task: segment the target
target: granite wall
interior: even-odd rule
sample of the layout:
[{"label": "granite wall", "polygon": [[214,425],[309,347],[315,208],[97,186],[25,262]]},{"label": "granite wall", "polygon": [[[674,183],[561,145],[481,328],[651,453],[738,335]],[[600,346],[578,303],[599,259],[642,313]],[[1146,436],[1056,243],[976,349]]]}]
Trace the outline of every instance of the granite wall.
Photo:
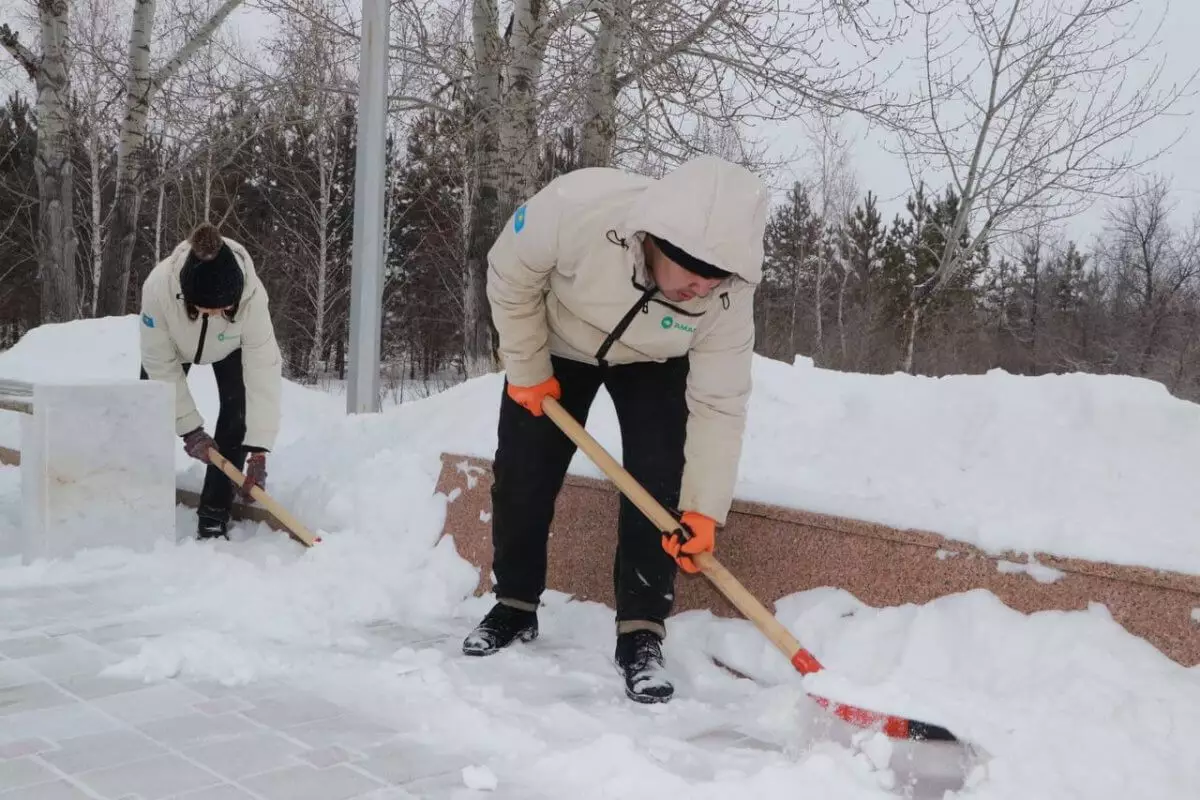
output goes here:
[{"label": "granite wall", "polygon": [[[1013,554],[989,555],[969,545],[932,534],[735,500],[727,526],[718,533],[716,557],[769,609],[778,598],[814,587],[837,586],[875,607],[928,602],[938,596],[986,587],[1010,607],[1023,612],[1082,609],[1092,602],[1103,603],[1119,623],[1186,667],[1200,663],[1200,624],[1191,618],[1193,608],[1200,608],[1200,576],[1034,554],[1040,563],[1065,573],[1056,581],[1042,583],[1024,572],[1000,571],[1000,560],[1024,562],[1026,557]],[[611,568],[619,494],[609,482],[569,475],[559,499],[549,545],[549,587],[580,598],[612,606]],[[437,489],[451,496],[443,533],[451,534],[460,554],[482,570],[477,592],[490,590],[490,461],[445,453]],[[724,617],[739,613],[702,575],[681,575],[676,588],[676,610],[707,609]]]}]

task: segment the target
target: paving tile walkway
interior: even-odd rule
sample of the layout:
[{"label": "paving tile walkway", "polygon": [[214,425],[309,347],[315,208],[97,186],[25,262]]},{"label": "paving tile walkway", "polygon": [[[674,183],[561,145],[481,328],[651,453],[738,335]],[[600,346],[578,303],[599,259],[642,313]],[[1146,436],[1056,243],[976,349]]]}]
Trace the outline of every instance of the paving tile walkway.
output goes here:
[{"label": "paving tile walkway", "polygon": [[0,589],[0,800],[398,800],[402,798],[480,796],[464,787],[461,763],[454,757],[424,751],[421,744],[378,722],[287,683],[258,681],[239,687],[192,679],[167,679],[151,683],[101,675],[103,669],[137,651],[139,636],[154,634],[153,622],[88,618],[85,587],[46,589],[33,587]]}]

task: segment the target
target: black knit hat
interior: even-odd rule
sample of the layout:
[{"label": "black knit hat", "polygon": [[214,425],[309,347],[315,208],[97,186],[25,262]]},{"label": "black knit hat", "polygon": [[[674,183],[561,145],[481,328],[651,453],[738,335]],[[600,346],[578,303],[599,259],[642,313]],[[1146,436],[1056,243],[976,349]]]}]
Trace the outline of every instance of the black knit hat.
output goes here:
[{"label": "black knit hat", "polygon": [[218,230],[210,223],[201,223],[189,238],[191,248],[180,274],[180,280],[183,298],[186,303],[203,308],[224,308],[235,304],[240,300],[244,285],[244,275],[232,251],[223,240]]},{"label": "black knit hat", "polygon": [[670,242],[652,234],[648,234],[658,248],[670,259],[688,271],[700,277],[720,280],[730,277],[732,273],[715,266],[692,255]]}]

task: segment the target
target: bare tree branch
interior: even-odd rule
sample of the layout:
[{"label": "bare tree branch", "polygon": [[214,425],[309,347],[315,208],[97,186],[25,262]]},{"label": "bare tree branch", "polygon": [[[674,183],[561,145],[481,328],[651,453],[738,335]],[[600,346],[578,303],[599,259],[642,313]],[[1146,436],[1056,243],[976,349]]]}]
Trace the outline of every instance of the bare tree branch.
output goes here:
[{"label": "bare tree branch", "polygon": [[[1182,86],[1159,90],[1161,64],[1135,87],[1126,87],[1128,67],[1148,54],[1149,43],[1123,51],[1126,27],[1120,17],[1136,0],[965,0],[957,15],[948,7],[923,10],[925,49],[923,60],[925,79],[910,108],[922,109],[896,125],[903,155],[914,179],[926,168],[946,169],[960,201],[956,216],[943,234],[945,245],[933,276],[915,288],[910,320],[910,341],[902,368],[912,371],[912,342],[920,307],[941,290],[979,249],[998,235],[1022,231],[1035,220],[1057,220],[1071,215],[1114,188],[1126,175],[1159,155],[1165,148],[1137,159],[1132,154],[1132,134],[1174,107],[1194,78],[1195,72]],[[970,46],[979,64],[960,68],[957,59]],[[955,45],[944,31],[955,20],[965,41]],[[965,246],[960,242],[970,228],[974,231]],[[1121,144],[1126,152],[1112,151]]]},{"label": "bare tree branch", "polygon": [[6,24],[1,24],[0,29],[0,42],[13,56],[31,80],[36,81],[41,62],[41,58],[26,47],[19,41],[19,35]]}]

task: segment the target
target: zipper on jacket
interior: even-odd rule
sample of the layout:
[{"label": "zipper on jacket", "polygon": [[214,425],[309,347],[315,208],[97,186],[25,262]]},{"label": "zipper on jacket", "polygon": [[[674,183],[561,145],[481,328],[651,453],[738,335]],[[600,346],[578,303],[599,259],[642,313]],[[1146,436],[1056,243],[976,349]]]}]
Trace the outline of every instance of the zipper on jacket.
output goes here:
[{"label": "zipper on jacket", "polygon": [[198,365],[203,352],[209,320],[209,316],[207,314],[203,314],[203,320],[198,345],[192,363]]},{"label": "zipper on jacket", "polygon": [[[689,311],[659,298],[644,298],[643,303],[655,302],[682,316],[697,318],[704,316],[705,312],[695,312]],[[626,240],[618,235],[615,230],[610,229],[606,234],[607,241],[624,249],[630,250]],[[639,283],[637,276],[637,268],[636,263],[631,270],[631,283],[635,288],[648,294],[653,293],[653,287],[648,288]]]},{"label": "zipper on jacket", "polygon": [[639,311],[648,310],[648,302],[652,294],[656,291],[657,287],[652,286],[645,289],[635,304],[631,306],[613,330],[604,341],[594,356],[602,367],[608,367],[605,356],[619,337],[623,334]]},{"label": "zipper on jacket", "polygon": [[[697,318],[704,316],[706,312],[702,311],[699,312],[689,311],[660,298],[649,298],[647,302],[655,302],[665,307],[682,316]],[[631,275],[631,283],[636,289],[647,292],[652,292],[654,287],[647,288],[638,282],[636,275]]]}]

